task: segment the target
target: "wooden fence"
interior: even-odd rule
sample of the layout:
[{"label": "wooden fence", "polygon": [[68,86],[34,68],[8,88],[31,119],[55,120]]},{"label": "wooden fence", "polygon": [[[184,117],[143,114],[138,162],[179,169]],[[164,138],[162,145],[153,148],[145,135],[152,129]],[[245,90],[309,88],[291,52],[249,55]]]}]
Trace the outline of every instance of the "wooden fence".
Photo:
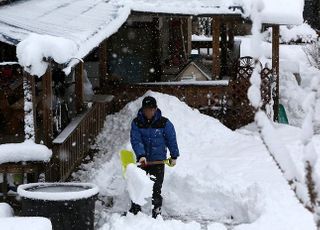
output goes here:
[{"label": "wooden fence", "polygon": [[142,96],[149,90],[163,93],[175,96],[190,106],[194,108],[200,109],[206,107],[220,106],[228,84],[228,81],[218,81],[212,82],[208,81],[206,82],[198,82],[193,84],[181,82],[175,83],[170,83],[158,82],[154,84],[150,83],[130,85],[118,85],[117,87],[113,87],[106,90],[111,94],[115,95],[115,109],[118,110],[122,109],[125,104]]}]

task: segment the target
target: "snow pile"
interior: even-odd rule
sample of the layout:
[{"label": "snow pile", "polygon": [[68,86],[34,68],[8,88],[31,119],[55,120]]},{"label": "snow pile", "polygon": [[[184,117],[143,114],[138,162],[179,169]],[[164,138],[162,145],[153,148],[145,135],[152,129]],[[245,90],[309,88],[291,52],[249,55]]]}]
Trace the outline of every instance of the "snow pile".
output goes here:
[{"label": "snow pile", "polygon": [[8,217],[12,217],[14,213],[14,212],[10,205],[6,203],[0,203],[0,218]]},{"label": "snow pile", "polygon": [[122,217],[118,214],[112,215],[110,219],[100,230],[128,229],[133,230],[149,229],[156,230],[170,229],[179,230],[200,230],[201,228],[200,224],[195,222],[185,223],[181,221],[177,220],[167,220],[165,221],[159,216],[156,220],[142,213],[138,213],[135,217],[133,214],[128,213],[126,217]]},{"label": "snow pile", "polygon": [[[315,30],[311,28],[310,24],[304,23],[303,24],[295,26],[280,26],[280,42],[282,43],[301,42],[305,43],[309,43],[313,42],[317,40],[318,36]],[[269,28],[266,32],[266,40],[270,42],[272,41],[272,30],[273,29]]]},{"label": "snow pile", "polygon": [[50,159],[52,155],[52,151],[45,146],[46,145],[36,144],[30,140],[26,140],[25,142],[19,143],[1,144],[0,147],[0,164],[4,163],[13,162],[34,161],[41,161],[48,162]]},{"label": "snow pile", "polygon": [[10,217],[6,218],[0,218],[0,229],[7,230],[22,230],[20,229],[27,230],[52,230],[52,226],[50,220],[46,218],[40,217]]},{"label": "snow pile", "polygon": [[127,166],[126,173],[127,188],[130,197],[133,202],[140,205],[143,205],[147,203],[146,199],[152,197],[153,185],[154,184],[146,174],[145,171],[139,168],[134,164],[130,164]]},{"label": "snow pile", "polygon": [[[175,126],[181,154],[175,167],[171,168],[166,167],[165,177],[162,192],[164,199],[162,212],[165,222],[173,218],[186,221],[193,221],[236,225],[233,229],[267,229],[297,229],[315,229],[312,215],[300,204],[271,157],[266,150],[260,139],[250,133],[233,132],[211,117],[206,116],[191,108],[176,98],[168,95],[158,93],[148,92],[147,94],[155,97],[164,116],[168,117]],[[130,201],[126,188],[126,184],[122,176],[118,151],[131,148],[129,140],[130,123],[137,113],[143,97],[130,103],[117,114],[107,116],[104,129],[97,139],[96,148],[100,149],[100,153],[95,157],[94,161],[82,166],[82,170],[74,174],[74,178],[83,181],[90,181],[96,183],[100,189],[100,200],[107,202],[112,200],[112,207],[106,208],[98,202],[98,226],[108,229],[131,229],[132,225],[125,226],[120,224],[131,217],[121,217],[116,214],[109,214],[116,212],[121,213],[129,209]],[[151,212],[151,205],[149,201],[141,210],[147,214]],[[150,225],[141,225],[140,229],[150,229]],[[153,226],[162,225],[161,221],[157,219]],[[114,225],[108,225],[111,215]],[[140,225],[138,219],[135,224]]]},{"label": "snow pile", "polygon": [[57,37],[48,35],[30,34],[27,38],[20,42],[17,46],[17,56],[19,64],[24,67],[26,71],[33,75],[41,77],[45,73],[48,66],[48,61],[51,59],[60,64],[66,63],[70,61],[76,54],[78,50],[76,43],[71,40],[61,37]]}]

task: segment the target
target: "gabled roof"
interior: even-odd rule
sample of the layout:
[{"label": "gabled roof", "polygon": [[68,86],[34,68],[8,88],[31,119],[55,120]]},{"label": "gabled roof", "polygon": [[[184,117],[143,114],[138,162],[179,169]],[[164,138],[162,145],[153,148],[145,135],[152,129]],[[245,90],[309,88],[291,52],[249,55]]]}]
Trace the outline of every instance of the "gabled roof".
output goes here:
[{"label": "gabled roof", "polygon": [[204,65],[200,59],[198,59],[196,60],[190,61],[179,73],[177,76],[177,78],[181,77],[183,74],[191,65],[198,69],[203,75],[208,80],[212,80],[212,72]]}]

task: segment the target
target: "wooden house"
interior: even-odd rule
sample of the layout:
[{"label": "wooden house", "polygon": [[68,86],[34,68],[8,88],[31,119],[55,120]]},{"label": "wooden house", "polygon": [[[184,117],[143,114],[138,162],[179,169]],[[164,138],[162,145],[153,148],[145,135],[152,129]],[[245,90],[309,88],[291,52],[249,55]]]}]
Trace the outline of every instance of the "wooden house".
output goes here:
[{"label": "wooden house", "polygon": [[[249,57],[243,57],[232,62],[228,56],[235,46],[235,26],[249,20],[250,10],[239,5],[230,5],[218,1],[196,0],[188,2],[181,0],[163,1],[159,0],[149,1],[145,0],[109,1],[61,0],[57,1],[45,0],[28,0],[15,2],[0,7],[0,65],[14,72],[7,83],[1,83],[1,87],[8,83],[25,79],[31,87],[37,143],[43,141],[45,145],[53,149],[54,157],[46,169],[46,181],[65,181],[88,153],[90,145],[103,126],[105,116],[120,109],[128,102],[143,95],[147,90],[155,90],[174,95],[195,108],[208,108],[212,106],[223,108],[220,117],[229,127],[236,128],[253,120],[253,114],[246,95],[255,60]],[[41,59],[41,63],[48,66],[42,77],[31,76],[27,70],[33,66],[20,66],[16,64],[16,46],[31,34],[63,38],[75,45],[76,50],[67,62],[62,62],[52,56]],[[263,93],[266,104],[271,98],[271,81],[275,79],[274,100],[275,120],[277,118],[279,91],[279,24],[298,24],[302,22],[302,11],[298,8],[292,12],[292,7],[270,12],[278,3],[292,5],[291,0],[264,0],[266,7],[261,13],[261,19],[265,26],[272,27],[273,34],[272,53],[272,69],[264,68],[261,73],[263,80]],[[192,20],[201,17],[211,17],[212,39],[208,43],[212,51],[207,62],[210,74],[203,70],[191,57],[192,43]],[[4,90],[0,98],[7,101],[6,108],[1,107],[1,116],[6,116],[7,123],[13,108],[9,98],[8,91]],[[85,101],[85,74],[91,82],[94,93],[89,101]],[[178,80],[192,71],[198,75],[203,84]],[[14,137],[0,140],[4,142],[21,141],[24,137],[22,128],[19,140]],[[29,45],[36,47],[42,44],[32,41]],[[62,111],[66,104],[69,112]],[[58,121],[60,129],[55,128]],[[19,90],[13,90],[15,95]],[[242,108],[245,103],[247,109]],[[62,69],[70,71],[62,72]]]}]

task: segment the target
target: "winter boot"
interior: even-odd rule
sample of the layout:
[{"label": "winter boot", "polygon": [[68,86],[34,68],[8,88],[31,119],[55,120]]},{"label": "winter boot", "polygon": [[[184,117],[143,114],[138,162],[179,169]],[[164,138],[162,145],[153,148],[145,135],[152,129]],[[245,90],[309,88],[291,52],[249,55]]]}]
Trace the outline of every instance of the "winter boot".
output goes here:
[{"label": "winter boot", "polygon": [[141,206],[137,204],[134,203],[133,202],[129,211],[130,212],[135,215],[139,214],[137,213],[140,212],[141,212]]},{"label": "winter boot", "polygon": [[152,218],[156,219],[158,215],[161,215],[161,207],[156,207],[158,208],[154,208],[152,211]]}]

